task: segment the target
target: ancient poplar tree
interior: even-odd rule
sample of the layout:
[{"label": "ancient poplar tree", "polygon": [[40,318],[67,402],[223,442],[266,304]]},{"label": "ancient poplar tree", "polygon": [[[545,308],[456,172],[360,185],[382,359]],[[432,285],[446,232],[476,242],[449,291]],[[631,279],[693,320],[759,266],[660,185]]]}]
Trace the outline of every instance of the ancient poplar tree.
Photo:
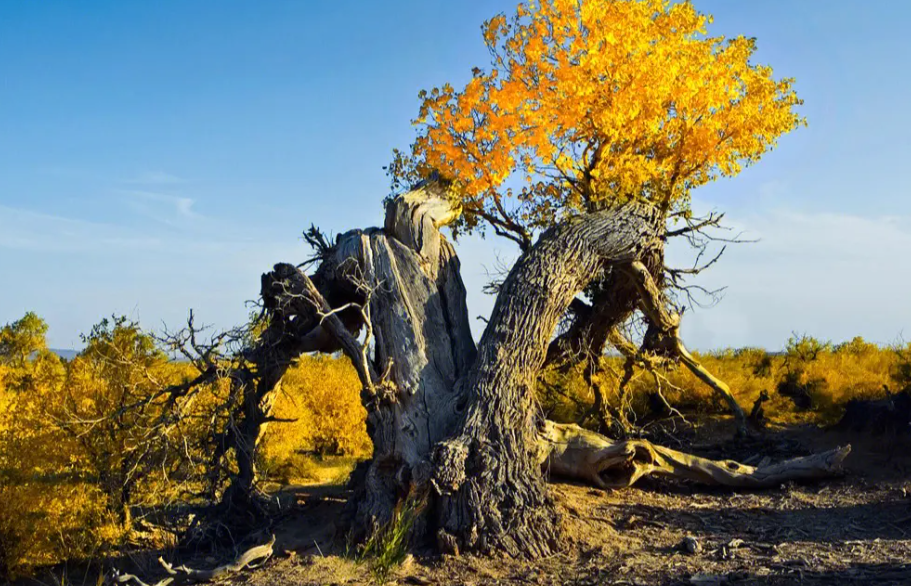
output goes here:
[{"label": "ancient poplar tree", "polygon": [[[633,343],[617,338],[617,327],[639,309],[650,326],[644,342],[630,353],[671,356],[684,362],[739,409],[724,385],[699,365],[678,339],[679,315],[664,293],[677,276],[664,263],[665,240],[701,229],[688,208],[691,190],[716,178],[733,176],[773,147],[779,137],[801,124],[791,80],[774,78],[770,68],[751,63],[755,41],[742,37],[727,40],[707,35],[708,20],[689,4],[655,0],[543,0],[519,4],[515,15],[493,17],[482,29],[493,63],[458,90],[449,85],[422,93],[417,138],[409,152],[397,152],[390,171],[401,192],[386,201],[384,227],[347,231],[331,243],[312,231],[308,237],[318,252],[312,275],[292,264],[280,264],[262,278],[262,298],[267,321],[264,338],[248,353],[260,365],[249,373],[272,373],[258,381],[237,379],[249,393],[250,422],[269,420],[269,394],[294,356],[305,351],[342,351],[353,361],[359,375],[375,454],[361,472],[358,496],[352,504],[354,525],[367,531],[390,519],[404,498],[425,503],[415,528],[445,551],[500,551],[512,555],[546,554],[560,547],[560,524],[545,483],[545,469],[602,486],[627,486],[644,474],[667,474],[738,486],[755,486],[828,473],[843,459],[846,450],[761,469],[698,459],[638,441],[617,442],[579,428],[545,422],[536,406],[534,389],[542,364],[570,353],[600,354],[608,340],[624,349]],[[499,288],[494,310],[477,346],[471,335],[457,250],[440,231],[446,225],[457,231],[487,227],[517,243],[523,252]],[[553,339],[567,310],[576,317],[572,327]],[[251,424],[245,445],[255,446],[259,427]]]},{"label": "ancient poplar tree", "polygon": [[[727,398],[734,412],[743,417],[726,387],[694,361],[676,335],[679,321],[660,293],[665,280],[664,245],[676,222],[689,220],[691,190],[719,177],[731,177],[773,147],[778,138],[803,122],[794,109],[800,102],[789,79],[774,79],[771,68],[751,63],[756,41],[745,37],[726,39],[707,34],[709,19],[690,4],[657,0],[546,0],[519,4],[514,15],[497,15],[481,27],[492,61],[488,69],[474,68],[472,79],[460,90],[448,84],[422,93],[417,138],[409,152],[397,152],[390,172],[401,185],[436,176],[444,178],[451,208],[462,212],[455,221],[455,230],[486,226],[515,241],[524,252],[501,287],[474,366],[455,385],[470,397],[456,440],[448,440],[436,454],[466,461],[467,478],[445,498],[443,526],[467,544],[533,552],[545,550],[553,532],[536,472],[532,437],[535,432],[534,379],[547,356],[586,347],[587,355],[599,355],[612,332],[640,308],[649,320],[648,351],[680,358]],[[585,288],[592,290],[590,312],[578,312],[575,339],[563,337],[547,352],[559,318]]]}]

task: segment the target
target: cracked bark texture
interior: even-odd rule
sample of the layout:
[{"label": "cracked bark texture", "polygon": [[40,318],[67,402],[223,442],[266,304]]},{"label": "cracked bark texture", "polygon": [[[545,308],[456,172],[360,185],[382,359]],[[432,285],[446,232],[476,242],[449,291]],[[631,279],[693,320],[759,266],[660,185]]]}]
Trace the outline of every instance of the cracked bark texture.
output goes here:
[{"label": "cracked bark texture", "polygon": [[396,198],[388,204],[384,229],[355,230],[341,235],[316,274],[323,282],[356,283],[373,291],[368,300],[373,334],[373,370],[386,375],[390,393],[376,398],[368,407],[368,432],[373,440],[374,456],[366,470],[361,494],[356,504],[354,527],[367,531],[389,520],[397,503],[429,478],[429,457],[435,445],[453,434],[464,407],[464,394],[457,391],[456,382],[466,375],[477,354],[469,326],[465,289],[461,279],[459,262],[453,247],[438,229],[457,217],[459,211],[435,183]]},{"label": "cracked bark texture", "polygon": [[[457,437],[442,444],[437,455],[437,475],[448,480],[440,506],[441,531],[454,537],[461,547],[483,551],[498,550],[513,555],[546,555],[556,550],[560,538],[558,521],[539,470],[537,434],[543,422],[536,410],[534,387],[555,327],[573,298],[596,276],[609,266],[632,262],[660,244],[659,233],[661,219],[655,210],[631,204],[621,208],[576,217],[545,232],[533,247],[518,260],[501,287],[489,321],[479,345],[478,360],[462,383],[468,395],[469,406]],[[465,454],[454,459],[449,452]]]}]

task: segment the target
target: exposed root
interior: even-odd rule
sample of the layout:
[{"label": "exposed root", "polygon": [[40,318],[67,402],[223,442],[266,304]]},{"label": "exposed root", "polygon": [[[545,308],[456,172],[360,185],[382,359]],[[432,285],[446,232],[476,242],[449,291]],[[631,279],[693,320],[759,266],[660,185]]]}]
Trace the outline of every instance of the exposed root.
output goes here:
[{"label": "exposed root", "polygon": [[554,475],[583,481],[604,489],[629,487],[642,477],[650,475],[690,480],[706,484],[743,488],[775,487],[786,481],[820,479],[838,475],[841,471],[841,464],[850,452],[850,445],[813,455],[755,467],[728,460],[714,461],[653,444],[645,440],[614,441],[573,424],[559,424],[547,421],[542,431],[540,441],[542,464]]}]

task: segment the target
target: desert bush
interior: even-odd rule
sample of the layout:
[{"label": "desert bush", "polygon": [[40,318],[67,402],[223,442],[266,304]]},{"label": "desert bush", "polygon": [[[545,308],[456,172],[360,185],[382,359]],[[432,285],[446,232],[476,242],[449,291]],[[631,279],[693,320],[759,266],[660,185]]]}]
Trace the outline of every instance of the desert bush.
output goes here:
[{"label": "desert bush", "polygon": [[[133,512],[211,495],[207,453],[229,421],[230,381],[221,378],[169,406],[182,414],[162,425],[166,397],[159,392],[167,386],[192,379],[198,373],[190,363],[172,361],[138,324],[120,316],[100,321],[83,339],[84,348],[72,361],[63,361],[45,347],[47,324],[32,312],[0,329],[0,579],[30,572],[32,568],[99,554],[120,546],[130,534]],[[275,417],[294,422],[269,424],[261,447],[265,471],[276,470],[288,479],[306,477],[335,480],[350,469],[357,459],[369,456],[371,445],[365,429],[365,413],[360,403],[358,378],[346,359],[303,356],[283,379],[274,407]]]},{"label": "desert bush", "polygon": [[743,362],[751,370],[753,375],[757,377],[764,378],[771,376],[773,368],[773,362],[772,357],[765,349],[759,348],[743,348],[737,350],[733,353],[732,358]]},{"label": "desert bush", "polygon": [[[579,367],[573,367],[567,369],[553,368],[545,370],[540,377],[537,388],[537,395],[544,413],[549,419],[560,422],[580,422],[590,409],[593,401],[592,391],[587,384]],[[603,374],[597,377],[596,382],[609,391],[617,385],[612,386],[608,374]]]},{"label": "desert bush", "polygon": [[[188,470],[187,449],[199,445],[189,440],[174,447],[163,435],[153,432],[152,422],[160,413],[160,401],[148,401],[162,386],[183,380],[192,373],[188,365],[169,361],[138,325],[120,317],[101,321],[85,339],[85,348],[74,360],[65,363],[45,346],[46,323],[32,313],[23,318],[0,329],[0,573],[0,579],[28,573],[32,567],[97,555],[120,545],[130,531],[132,507],[137,504],[154,505],[180,497],[186,483],[176,482],[201,472]],[[191,403],[179,406],[189,415],[204,412],[211,392],[200,392]],[[206,417],[196,417],[189,431],[172,426],[172,433],[207,435]],[[123,409],[132,404],[142,405],[135,409]]]},{"label": "desert bush", "polygon": [[94,554],[120,539],[122,526],[112,515],[106,496],[81,469],[76,446],[48,416],[47,406],[60,403],[66,377],[66,365],[46,348],[44,336],[48,326],[33,314],[27,314],[23,319],[5,326],[0,332],[0,472],[0,576],[8,578],[26,573],[33,567]]},{"label": "desert bush", "polygon": [[[848,400],[878,398],[884,396],[888,389],[901,389],[911,383],[911,344],[893,347],[879,346],[858,338],[836,345],[807,336],[794,335],[788,342],[784,353],[774,354],[758,348],[730,349],[695,354],[703,365],[729,385],[738,402],[748,410],[765,390],[771,397],[764,405],[766,417],[783,423],[806,422],[828,424],[839,419]],[[580,370],[571,369],[564,371],[546,371],[537,390],[546,414],[558,420],[591,423],[582,419],[591,407],[592,394]],[[672,364],[658,370],[664,380],[661,390],[668,402],[685,413],[708,414],[728,412],[724,402],[685,368]],[[634,421],[650,413],[649,398],[658,390],[653,376],[637,368],[624,399]],[[624,359],[614,356],[607,356],[602,359],[602,374],[596,377],[609,403],[616,408],[620,408],[619,381]]]},{"label": "desert bush", "polygon": [[69,364],[59,400],[47,403],[46,412],[49,419],[67,438],[75,464],[105,495],[109,507],[128,531],[131,524],[130,511],[135,500],[137,484],[162,465],[167,458],[167,446],[153,432],[154,423],[160,412],[160,402],[147,402],[164,386],[173,381],[175,371],[152,337],[142,332],[137,324],[122,317],[101,320],[83,340],[86,348]]},{"label": "desert bush", "polygon": [[900,389],[904,389],[911,388],[911,343],[905,343],[903,344],[896,344],[893,348],[895,363],[892,368],[891,376],[896,386]]},{"label": "desert bush", "polygon": [[782,380],[790,378],[792,382],[801,387],[809,397],[814,415],[813,420],[820,423],[832,423],[840,417],[847,402],[852,399],[873,399],[885,396],[890,382],[890,373],[894,370],[895,356],[885,348],[867,342],[859,337],[838,345],[820,342],[806,336],[792,337],[789,342],[784,360],[784,372]]},{"label": "desert bush", "polygon": [[314,465],[310,456],[347,456],[366,459],[371,453],[371,444],[365,428],[366,413],[361,403],[359,392],[361,387],[355,371],[346,358],[327,356],[303,356],[284,376],[274,406],[275,418],[294,421],[269,424],[265,431],[261,453],[263,472],[285,478],[306,478],[312,475]]}]

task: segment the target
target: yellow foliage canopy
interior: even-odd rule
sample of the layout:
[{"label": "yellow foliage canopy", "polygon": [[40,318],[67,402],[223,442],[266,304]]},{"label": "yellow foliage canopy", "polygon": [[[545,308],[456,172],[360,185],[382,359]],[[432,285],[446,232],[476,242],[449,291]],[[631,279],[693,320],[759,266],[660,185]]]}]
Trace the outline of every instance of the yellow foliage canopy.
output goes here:
[{"label": "yellow foliage canopy", "polygon": [[771,68],[749,62],[756,48],[755,39],[713,37],[706,34],[711,17],[698,13],[689,2],[673,3],[667,0],[544,0],[523,2],[511,18],[499,14],[482,27],[485,42],[493,57],[490,71],[475,69],[473,78],[458,92],[449,84],[420,93],[419,134],[408,155],[397,151],[391,169],[394,181],[402,183],[425,178],[435,172],[454,181],[471,224],[481,218],[513,238],[527,238],[528,229],[546,227],[567,211],[588,211],[631,198],[644,198],[667,209],[675,204],[685,206],[691,189],[721,176],[733,176],[774,146],[778,137],[804,122],[793,109],[801,103],[792,87],[793,79],[774,79]]}]

